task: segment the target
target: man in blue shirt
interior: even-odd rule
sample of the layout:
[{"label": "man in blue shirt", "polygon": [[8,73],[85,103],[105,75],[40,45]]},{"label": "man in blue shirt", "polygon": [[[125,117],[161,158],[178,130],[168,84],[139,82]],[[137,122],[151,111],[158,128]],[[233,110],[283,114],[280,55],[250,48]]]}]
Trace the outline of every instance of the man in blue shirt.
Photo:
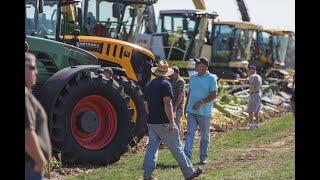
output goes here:
[{"label": "man in blue shirt", "polygon": [[168,63],[165,61],[160,61],[157,67],[153,67],[151,70],[157,77],[146,85],[145,90],[145,106],[148,117],[147,121],[148,129],[149,140],[146,151],[143,165],[144,173],[144,179],[155,179],[152,175],[153,170],[156,168],[156,163],[158,155],[158,149],[161,141],[166,144],[168,148],[178,163],[183,174],[186,179],[192,179],[198,176],[202,173],[202,169],[198,168],[194,169],[192,163],[184,153],[182,146],[179,139],[179,131],[174,121],[173,115],[172,96],[173,98],[172,88],[170,83],[166,78],[174,73],[173,69],[169,67]]},{"label": "man in blue shirt", "polygon": [[189,96],[187,108],[188,117],[187,124],[187,133],[185,143],[184,151],[191,161],[193,143],[197,126],[198,124],[199,126],[201,138],[200,143],[200,164],[207,164],[208,158],[207,152],[210,139],[210,121],[213,116],[213,105],[212,100],[216,99],[216,93],[218,90],[217,80],[215,75],[210,73],[208,70],[209,61],[204,57],[198,58],[200,59],[195,59],[196,63],[196,73],[190,76],[189,85]]}]

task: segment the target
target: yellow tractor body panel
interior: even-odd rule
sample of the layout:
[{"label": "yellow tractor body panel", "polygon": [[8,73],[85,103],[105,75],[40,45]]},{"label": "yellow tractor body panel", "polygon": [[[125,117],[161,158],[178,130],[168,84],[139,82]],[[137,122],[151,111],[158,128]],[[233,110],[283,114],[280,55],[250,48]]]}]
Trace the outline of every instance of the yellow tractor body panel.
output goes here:
[{"label": "yellow tractor body panel", "polygon": [[[79,46],[87,50],[96,56],[99,60],[110,62],[118,65],[122,68],[126,70],[127,77],[135,81],[139,81],[138,80],[131,63],[131,57],[134,50],[139,51],[149,57],[155,60],[155,58],[152,52],[140,46],[127,42],[115,39],[107,38],[103,37],[83,36],[78,36]],[[67,35],[63,37],[66,41],[70,40],[74,37],[70,35]]]}]

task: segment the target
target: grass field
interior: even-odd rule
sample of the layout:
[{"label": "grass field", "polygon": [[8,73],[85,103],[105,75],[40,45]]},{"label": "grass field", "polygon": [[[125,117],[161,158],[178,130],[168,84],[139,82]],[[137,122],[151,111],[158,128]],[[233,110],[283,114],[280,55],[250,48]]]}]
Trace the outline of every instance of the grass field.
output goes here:
[{"label": "grass field", "polygon": [[[295,179],[294,173],[295,143],[295,122],[292,114],[287,114],[281,117],[266,121],[259,130],[234,130],[215,137],[211,141],[209,149],[209,160],[208,164],[203,166],[204,172],[198,179],[285,179]],[[144,155],[140,153],[128,156],[124,156],[121,160],[114,164],[106,167],[96,169],[89,173],[85,174],[81,174],[74,176],[68,176],[65,178],[70,180],[87,179],[142,179],[142,166]],[[159,180],[176,179],[183,179],[182,174],[177,164],[168,150],[164,149],[159,152],[158,167],[153,173]],[[195,166],[199,166],[198,149],[200,140],[196,140],[194,145],[192,162]]]}]

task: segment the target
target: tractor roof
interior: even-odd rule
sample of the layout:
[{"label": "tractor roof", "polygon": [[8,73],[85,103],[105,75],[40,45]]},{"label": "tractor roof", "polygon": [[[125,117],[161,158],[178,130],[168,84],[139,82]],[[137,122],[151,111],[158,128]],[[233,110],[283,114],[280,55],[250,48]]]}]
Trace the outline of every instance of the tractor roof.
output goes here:
[{"label": "tractor roof", "polygon": [[263,28],[261,25],[257,25],[249,22],[245,22],[229,21],[216,21],[212,23],[214,24],[229,25],[233,25],[236,27],[234,28],[245,29],[260,30],[264,29]]},{"label": "tractor roof", "polygon": [[280,36],[287,34],[285,32],[279,29],[275,29],[269,28],[271,29],[263,29],[264,32],[267,32],[271,34],[278,35],[282,35]]},{"label": "tractor roof", "polygon": [[128,4],[154,4],[155,2],[155,0],[104,0],[110,2],[114,2]]},{"label": "tractor roof", "polygon": [[218,16],[218,13],[214,11],[210,12],[203,10],[187,9],[175,9],[173,10],[161,10],[159,11],[160,15],[200,15],[200,16],[204,15],[214,19],[215,18]]}]

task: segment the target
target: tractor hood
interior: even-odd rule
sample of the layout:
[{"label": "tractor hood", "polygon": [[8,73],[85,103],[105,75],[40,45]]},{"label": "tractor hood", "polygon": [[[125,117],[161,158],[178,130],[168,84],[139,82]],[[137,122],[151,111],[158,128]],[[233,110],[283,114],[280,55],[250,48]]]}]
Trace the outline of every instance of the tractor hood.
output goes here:
[{"label": "tractor hood", "polygon": [[[110,42],[114,44],[116,44],[128,46],[132,48],[142,52],[148,56],[153,59],[155,59],[155,57],[151,51],[138,45],[124,41],[119,40],[110,38],[103,37],[85,36],[79,36],[77,37],[81,43],[83,41],[94,42],[98,42],[105,43]],[[69,40],[73,38],[73,36],[71,35],[68,35],[64,36],[65,41],[66,40]]]}]

